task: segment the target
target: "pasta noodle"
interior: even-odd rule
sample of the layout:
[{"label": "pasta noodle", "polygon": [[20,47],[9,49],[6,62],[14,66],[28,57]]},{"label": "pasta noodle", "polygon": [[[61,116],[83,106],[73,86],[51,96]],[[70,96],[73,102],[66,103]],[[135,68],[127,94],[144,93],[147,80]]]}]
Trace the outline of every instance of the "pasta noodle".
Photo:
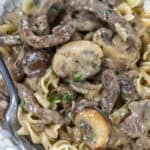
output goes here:
[{"label": "pasta noodle", "polygon": [[133,11],[132,10],[127,3],[124,2],[122,3],[116,7],[116,10],[128,21],[132,21],[134,18]]},{"label": "pasta noodle", "polygon": [[144,54],[143,55],[143,60],[146,61],[150,61],[150,45],[148,45],[146,50]]},{"label": "pasta noodle", "polygon": [[41,78],[38,83],[37,88],[38,88],[37,92],[34,93],[34,95],[38,101],[44,108],[48,108],[50,107],[50,103],[48,102],[47,95],[50,91],[49,89],[49,85],[51,85],[55,88],[57,88],[57,83],[58,85],[59,80],[55,74],[54,74],[50,68],[46,71],[46,72],[44,76],[42,77]]},{"label": "pasta noodle", "polygon": [[128,37],[128,36],[124,28],[123,27],[122,28],[120,24],[116,23],[115,26],[117,32],[120,37],[121,37],[124,42],[126,42]]},{"label": "pasta noodle", "polygon": [[30,13],[34,6],[34,1],[32,0],[23,0],[22,3],[22,9],[26,14],[30,14]]},{"label": "pasta noodle", "polygon": [[150,27],[150,10],[148,9],[146,9],[142,12],[141,17],[141,21],[144,25],[146,27]]},{"label": "pasta noodle", "polygon": [[17,29],[13,24],[9,23],[5,24],[0,25],[0,34],[11,34],[17,30]]},{"label": "pasta noodle", "polygon": [[57,141],[54,145],[53,144],[52,150],[77,150],[77,148],[73,145],[71,145],[68,141],[62,140]]},{"label": "pasta noodle", "polygon": [[138,92],[143,98],[147,98],[150,97],[150,73],[149,75],[150,69],[150,62],[145,62],[143,63],[142,63],[140,68],[139,69],[137,79],[135,79],[136,87]]},{"label": "pasta noodle", "polygon": [[128,5],[132,8],[140,6],[142,4],[143,0],[127,0]]},{"label": "pasta noodle", "polygon": [[38,127],[39,132],[38,130],[38,133],[36,128],[36,132],[34,126],[32,125],[36,124],[34,125],[40,124],[41,126],[42,122],[39,120],[37,120],[33,119],[31,114],[29,113],[24,112],[21,106],[20,106],[18,110],[18,118],[20,125],[21,123],[21,127],[18,131],[18,134],[21,135],[30,135],[31,138],[33,143],[36,144],[42,144],[44,146],[45,150],[52,150],[52,146],[51,142],[56,140],[58,136],[58,131],[61,126],[62,125],[57,124],[51,125],[48,127],[42,127],[41,131]]},{"label": "pasta noodle", "polygon": [[149,98],[150,96],[150,44],[148,44],[145,51],[143,55],[143,62],[141,63],[139,69],[138,67],[138,72],[137,79],[135,81],[137,90],[140,95],[144,98]]},{"label": "pasta noodle", "polygon": [[9,55],[12,51],[12,49],[8,47],[1,47],[0,45],[0,53],[5,56],[9,56]]},{"label": "pasta noodle", "polygon": [[40,87],[43,93],[47,94],[49,92],[48,87],[50,85],[51,85],[55,88],[57,88],[57,87],[59,80],[59,79],[54,73],[51,69],[52,68],[49,68],[44,76],[40,79],[39,84]]}]

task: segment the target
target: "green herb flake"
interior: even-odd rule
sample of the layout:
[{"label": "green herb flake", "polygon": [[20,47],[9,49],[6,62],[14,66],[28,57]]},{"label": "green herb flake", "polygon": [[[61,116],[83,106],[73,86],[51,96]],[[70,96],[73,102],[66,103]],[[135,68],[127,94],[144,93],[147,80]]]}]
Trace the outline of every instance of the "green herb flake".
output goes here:
[{"label": "green herb flake", "polygon": [[59,7],[54,5],[54,6],[51,7],[51,11],[52,10],[56,12],[60,12],[61,10]]},{"label": "green herb flake", "polygon": [[138,75],[135,77],[138,79],[141,77]]},{"label": "green herb flake", "polygon": [[121,96],[125,98],[127,98],[129,96],[128,93],[122,93]]},{"label": "green herb flake", "polygon": [[82,77],[81,74],[77,73],[74,73],[73,76],[74,81],[76,82],[80,82],[82,78],[80,77]]},{"label": "green herb flake", "polygon": [[49,100],[50,103],[55,104],[59,102],[59,100],[57,96],[52,96]]},{"label": "green herb flake", "polygon": [[105,11],[104,9],[104,13],[106,17],[107,19],[108,17],[112,12],[112,10],[110,9],[106,9]]},{"label": "green herb flake", "polygon": [[68,101],[72,99],[72,95],[68,93],[64,93],[62,96],[62,98],[64,101]]},{"label": "green herb flake", "polygon": [[110,113],[107,111],[103,111],[102,113],[105,117],[109,117]]},{"label": "green herb flake", "polygon": [[146,87],[150,89],[150,85],[146,85],[148,86]]},{"label": "green herb flake", "polygon": [[95,137],[94,133],[92,133],[90,132],[87,136],[87,138],[91,141],[93,141]]},{"label": "green herb flake", "polygon": [[116,70],[115,72],[114,72],[117,77],[120,73],[120,72]]}]

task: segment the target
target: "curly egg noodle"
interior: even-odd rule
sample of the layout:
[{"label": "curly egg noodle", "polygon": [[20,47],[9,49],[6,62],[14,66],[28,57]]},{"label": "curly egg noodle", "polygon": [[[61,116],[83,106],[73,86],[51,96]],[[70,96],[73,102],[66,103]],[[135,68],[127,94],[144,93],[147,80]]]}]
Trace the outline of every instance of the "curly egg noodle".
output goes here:
[{"label": "curly egg noodle", "polygon": [[[18,90],[18,94],[21,100],[17,115],[19,123],[21,127],[16,133],[21,136],[29,136],[34,144],[41,144],[45,150],[92,150],[97,149],[132,150],[145,150],[149,150],[150,146],[150,141],[147,141],[148,136],[144,134],[150,131],[150,120],[146,114],[150,114],[149,108],[150,90],[150,9],[144,9],[144,0],[122,0],[118,2],[117,0],[64,0],[49,0],[42,0],[39,5],[34,3],[34,0],[23,0],[21,10],[23,16],[19,16],[20,9],[7,16],[8,21],[0,26],[0,52],[5,59],[6,64],[11,73],[14,82]],[[0,100],[4,100],[5,95],[0,89]],[[140,106],[138,112],[135,106]],[[141,118],[139,116],[143,114]]]}]

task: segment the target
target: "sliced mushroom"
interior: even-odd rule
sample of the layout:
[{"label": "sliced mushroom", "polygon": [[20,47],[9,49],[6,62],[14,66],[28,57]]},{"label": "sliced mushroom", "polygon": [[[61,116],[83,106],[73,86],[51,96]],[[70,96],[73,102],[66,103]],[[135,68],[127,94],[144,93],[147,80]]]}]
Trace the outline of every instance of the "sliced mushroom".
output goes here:
[{"label": "sliced mushroom", "polygon": [[75,119],[75,125],[79,128],[80,128],[83,134],[83,137],[87,145],[93,149],[104,148],[108,140],[109,136],[109,128],[108,124],[104,118],[97,110],[90,108],[86,108],[80,112],[76,114]]},{"label": "sliced mushroom", "polygon": [[132,68],[136,63],[139,59],[140,54],[139,49],[132,48],[129,44],[124,42],[120,39],[118,35],[114,36],[111,30],[110,30],[106,28],[100,28],[95,34],[93,38],[93,40],[103,48],[104,56],[109,59],[107,59],[105,60],[109,68],[123,70],[130,68]]},{"label": "sliced mushroom", "polygon": [[64,78],[69,76],[69,77],[74,79],[75,76],[78,76],[79,81],[82,80],[86,79],[86,78],[95,74],[100,71],[101,61],[101,57],[102,59],[103,55],[102,51],[100,47],[94,43],[89,41],[73,41],[75,42],[71,42],[65,45],[61,48],[58,50],[53,59],[53,61],[52,66],[55,73],[59,76]]},{"label": "sliced mushroom", "polygon": [[66,42],[70,39],[72,35],[75,31],[73,26],[71,22],[68,21],[66,24],[66,22],[60,25],[55,32],[49,35],[38,36],[35,34],[33,32],[30,27],[29,23],[29,19],[27,17],[23,17],[20,24],[20,34],[21,38],[25,41],[31,46],[35,48],[45,48],[55,46]]}]

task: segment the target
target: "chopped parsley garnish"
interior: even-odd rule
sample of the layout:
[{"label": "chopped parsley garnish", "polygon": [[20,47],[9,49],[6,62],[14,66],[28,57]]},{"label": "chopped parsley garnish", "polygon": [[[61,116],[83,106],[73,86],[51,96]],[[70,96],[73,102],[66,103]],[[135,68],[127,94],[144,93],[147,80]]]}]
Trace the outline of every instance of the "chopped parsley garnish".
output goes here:
[{"label": "chopped parsley garnish", "polygon": [[68,101],[72,99],[72,95],[68,93],[64,93],[62,96],[62,98],[64,101]]},{"label": "chopped parsley garnish", "polygon": [[114,74],[118,76],[120,74],[119,71],[116,70],[114,73],[116,73]]},{"label": "chopped parsley garnish", "polygon": [[110,113],[106,111],[103,111],[102,113],[105,117],[109,117]]},{"label": "chopped parsley garnish", "polygon": [[150,85],[147,85],[147,88],[150,88]]},{"label": "chopped parsley garnish", "polygon": [[127,98],[129,96],[128,93],[122,93],[121,96],[125,98]]},{"label": "chopped parsley garnish", "polygon": [[87,138],[91,141],[93,141],[95,137],[94,133],[92,133],[90,132],[87,136]]},{"label": "chopped parsley garnish", "polygon": [[138,79],[141,77],[138,75],[135,77]]},{"label": "chopped parsley garnish", "polygon": [[62,11],[61,10],[58,6],[54,5],[55,6],[52,6],[51,10],[58,12]]},{"label": "chopped parsley garnish", "polygon": [[80,77],[82,77],[81,74],[77,73],[74,73],[73,76],[74,81],[76,82],[80,82],[82,78]]},{"label": "chopped parsley garnish", "polygon": [[112,10],[110,9],[106,9],[104,12],[105,17],[108,18],[108,17],[112,12]]},{"label": "chopped parsley garnish", "polygon": [[49,98],[49,102],[53,104],[55,104],[59,102],[59,100],[57,96],[53,96]]}]

